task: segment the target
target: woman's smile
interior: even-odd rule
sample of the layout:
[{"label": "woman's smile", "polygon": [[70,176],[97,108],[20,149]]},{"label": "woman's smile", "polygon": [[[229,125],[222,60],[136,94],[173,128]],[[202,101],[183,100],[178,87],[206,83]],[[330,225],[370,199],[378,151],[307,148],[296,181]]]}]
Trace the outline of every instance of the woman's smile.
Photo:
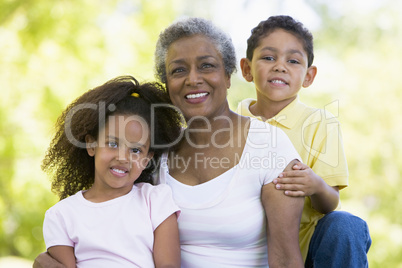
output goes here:
[{"label": "woman's smile", "polygon": [[195,35],[190,37],[184,37],[172,43],[169,48],[166,59],[167,86],[169,90],[169,94],[174,105],[180,109],[186,118],[190,118],[194,116],[203,116],[210,117],[219,116],[229,110],[226,97],[227,91],[230,85],[230,76],[226,75],[221,54],[212,43],[210,39],[204,36]]}]

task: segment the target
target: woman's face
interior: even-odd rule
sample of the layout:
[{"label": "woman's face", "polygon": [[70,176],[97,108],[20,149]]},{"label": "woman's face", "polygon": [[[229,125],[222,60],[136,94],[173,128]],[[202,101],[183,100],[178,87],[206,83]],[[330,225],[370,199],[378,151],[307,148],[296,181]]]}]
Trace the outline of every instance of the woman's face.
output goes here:
[{"label": "woman's face", "polygon": [[195,116],[203,116],[208,118],[212,118],[224,114],[229,108],[226,97],[228,88],[230,87],[230,76],[226,75],[222,57],[209,38],[201,35],[194,35],[194,36],[182,38],[172,43],[168,49],[166,61],[167,85],[170,97],[174,105],[178,107],[183,113],[187,120]]}]

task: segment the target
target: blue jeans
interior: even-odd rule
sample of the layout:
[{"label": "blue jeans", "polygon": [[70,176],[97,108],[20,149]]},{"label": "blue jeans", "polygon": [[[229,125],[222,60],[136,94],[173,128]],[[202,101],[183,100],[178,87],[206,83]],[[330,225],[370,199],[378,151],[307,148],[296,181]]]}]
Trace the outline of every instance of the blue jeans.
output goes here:
[{"label": "blue jeans", "polygon": [[306,268],[314,267],[315,268],[363,268],[368,267],[367,253],[371,245],[371,239],[367,223],[362,219],[347,212],[341,211],[334,211],[324,216],[318,223],[310,242],[308,254],[305,264]]}]

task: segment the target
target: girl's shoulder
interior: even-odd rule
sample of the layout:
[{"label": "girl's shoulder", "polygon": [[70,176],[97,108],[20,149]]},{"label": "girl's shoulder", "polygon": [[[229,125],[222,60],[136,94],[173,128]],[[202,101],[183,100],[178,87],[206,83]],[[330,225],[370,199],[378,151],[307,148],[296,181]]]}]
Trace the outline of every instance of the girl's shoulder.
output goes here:
[{"label": "girl's shoulder", "polygon": [[166,185],[167,184],[152,185],[148,183],[139,183],[134,185],[136,189],[137,195],[138,193],[137,200],[139,196],[139,198],[144,200],[148,207],[152,207],[152,213],[160,212],[163,216],[167,211],[174,212],[180,210],[175,203],[170,186]]},{"label": "girl's shoulder", "polygon": [[72,210],[76,209],[77,205],[81,203],[83,198],[82,191],[80,191],[75,194],[71,196],[65,198],[61,200],[47,210],[46,213],[54,213],[58,211],[61,211]]},{"label": "girl's shoulder", "polygon": [[140,183],[134,184],[134,188],[143,195],[147,196],[156,195],[154,196],[158,195],[171,194],[171,187],[165,184],[151,185],[153,184],[147,183],[142,182]]}]

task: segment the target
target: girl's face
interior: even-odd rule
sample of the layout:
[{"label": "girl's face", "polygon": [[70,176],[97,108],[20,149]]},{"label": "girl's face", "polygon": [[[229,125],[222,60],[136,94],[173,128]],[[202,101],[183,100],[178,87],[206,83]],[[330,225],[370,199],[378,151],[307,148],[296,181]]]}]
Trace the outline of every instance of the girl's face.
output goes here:
[{"label": "girl's face", "polygon": [[92,188],[97,192],[110,196],[117,197],[128,193],[132,188],[134,182],[145,168],[152,157],[153,153],[149,152],[150,140],[149,126],[141,117],[132,115],[114,115],[109,117],[104,128],[100,130],[98,139],[93,147],[95,140],[90,136],[86,137],[88,155],[95,157],[95,180]]},{"label": "girl's face", "polygon": [[196,116],[212,117],[221,115],[229,108],[226,100],[227,90],[230,86],[230,76],[226,75],[223,61],[221,55],[209,38],[201,35],[194,35],[194,36],[182,38],[172,43],[168,49],[166,61],[167,85],[170,97],[174,105],[178,107],[187,119]]}]

